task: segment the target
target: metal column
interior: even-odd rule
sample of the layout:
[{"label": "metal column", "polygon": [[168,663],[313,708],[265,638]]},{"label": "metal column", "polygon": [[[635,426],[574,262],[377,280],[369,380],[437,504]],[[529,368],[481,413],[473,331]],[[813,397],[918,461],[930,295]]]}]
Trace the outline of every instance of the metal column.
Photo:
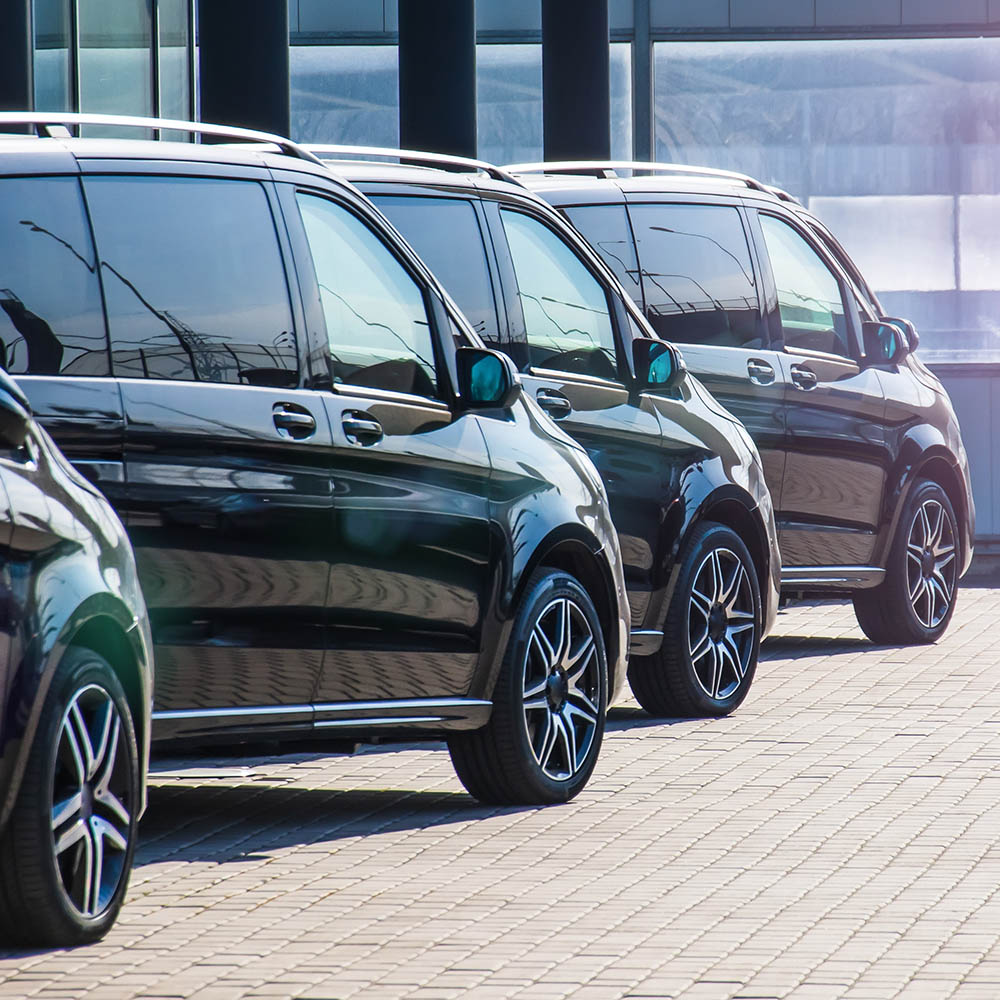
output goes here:
[{"label": "metal column", "polygon": [[5,0],[0,6],[0,110],[34,110],[32,12],[32,0]]},{"label": "metal column", "polygon": [[289,136],[290,127],[289,37],[287,0],[198,0],[198,16],[201,119],[208,122],[254,128]]},{"label": "metal column", "polygon": [[610,155],[610,52],[608,0],[542,0],[543,124],[544,155],[546,160],[589,159],[608,159]]},{"label": "metal column", "polygon": [[401,147],[475,157],[477,149],[475,0],[398,0],[399,130]]}]

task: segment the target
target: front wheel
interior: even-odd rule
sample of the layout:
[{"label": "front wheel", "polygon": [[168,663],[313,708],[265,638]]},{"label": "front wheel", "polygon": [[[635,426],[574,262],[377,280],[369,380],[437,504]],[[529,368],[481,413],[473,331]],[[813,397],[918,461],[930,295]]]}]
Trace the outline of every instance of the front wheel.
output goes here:
[{"label": "front wheel", "polygon": [[31,945],[70,946],[92,942],[102,937],[113,924],[124,898],[135,847],[139,793],[139,759],[132,717],[121,685],[109,662],[89,649],[71,647],[64,655],[47,694],[19,793],[0,843],[0,935],[10,942]]},{"label": "front wheel", "polygon": [[627,674],[633,694],[644,709],[654,716],[689,717],[717,717],[731,713],[745,699],[755,674],[761,637],[761,603],[756,569],[744,542],[728,527],[715,523],[703,523],[694,529],[682,552],[677,580],[664,625],[664,637],[659,651],[651,656],[631,658]]},{"label": "front wheel", "polygon": [[471,795],[483,802],[502,804],[549,804],[569,801],[586,785],[595,765],[603,738],[608,689],[606,652],[600,622],[591,599],[574,577],[560,570],[538,570],[525,587],[494,693],[494,708],[488,725],[476,731],[453,733],[447,743],[458,776]]},{"label": "front wheel", "polygon": [[859,625],[872,642],[887,645],[925,644],[936,641],[946,630],[953,614],[957,593],[959,556],[958,541],[959,531],[953,507],[945,491],[932,480],[924,480],[917,483],[902,512],[890,552],[884,581],[877,588],[856,592],[853,601]]}]

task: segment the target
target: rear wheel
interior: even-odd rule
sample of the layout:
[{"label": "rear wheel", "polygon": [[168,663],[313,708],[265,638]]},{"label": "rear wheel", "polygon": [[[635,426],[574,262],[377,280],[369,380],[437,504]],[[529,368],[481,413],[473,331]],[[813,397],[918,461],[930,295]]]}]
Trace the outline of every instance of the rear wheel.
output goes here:
[{"label": "rear wheel", "polygon": [[34,945],[77,945],[100,939],[114,923],[124,898],[134,852],[139,801],[139,759],[131,714],[119,680],[107,660],[89,649],[71,647],[63,657],[46,698],[19,794],[0,843],[0,932],[11,942]]},{"label": "rear wheel", "polygon": [[944,490],[932,480],[922,480],[916,485],[902,512],[887,564],[885,579],[879,587],[858,592],[852,598],[860,627],[874,643],[889,645],[921,644],[935,642],[946,630],[954,612],[958,580],[958,526],[952,505]]},{"label": "rear wheel", "polygon": [[593,603],[578,581],[564,571],[541,569],[529,579],[515,622],[494,693],[494,708],[489,723],[480,730],[452,734],[447,742],[456,771],[465,788],[480,801],[501,804],[548,804],[569,801],[586,785],[595,765],[603,738],[607,700],[607,660],[600,622]]},{"label": "rear wheel", "polygon": [[632,692],[642,707],[652,715],[690,717],[722,716],[734,711],[747,695],[756,669],[761,633],[761,604],[756,570],[745,544],[729,527],[714,523],[703,523],[694,529],[682,553],[677,581],[664,626],[664,637],[659,651],[651,656],[632,658],[627,672]]}]

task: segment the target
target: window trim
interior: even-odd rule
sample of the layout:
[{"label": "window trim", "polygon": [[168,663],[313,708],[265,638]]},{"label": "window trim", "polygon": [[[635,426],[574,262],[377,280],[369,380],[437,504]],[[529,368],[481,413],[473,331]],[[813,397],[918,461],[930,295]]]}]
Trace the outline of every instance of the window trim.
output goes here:
[{"label": "window trim", "polygon": [[[311,337],[311,355],[315,350],[326,363],[327,371],[311,387],[334,392],[349,393],[357,389],[366,389],[381,393],[389,393],[394,399],[417,400],[440,403],[448,410],[452,407],[456,398],[453,375],[442,346],[439,318],[431,293],[431,289],[425,278],[398,249],[396,232],[373,225],[373,220],[347,199],[336,196],[334,192],[297,182],[288,184],[291,201],[296,210],[295,223],[300,235],[300,243],[296,257],[299,285],[303,300],[303,308],[308,311],[306,291],[302,286],[302,280],[308,282],[310,293],[315,292],[319,306],[312,322],[322,321],[322,334],[318,337],[319,343],[312,343],[317,337]],[[437,395],[428,397],[370,386],[347,384],[340,390],[333,380],[330,365],[330,342],[325,313],[322,308],[315,268],[315,263],[298,200],[300,194],[321,199],[338,207],[354,216],[389,253],[411,279],[420,293],[427,319],[433,353]]]}]

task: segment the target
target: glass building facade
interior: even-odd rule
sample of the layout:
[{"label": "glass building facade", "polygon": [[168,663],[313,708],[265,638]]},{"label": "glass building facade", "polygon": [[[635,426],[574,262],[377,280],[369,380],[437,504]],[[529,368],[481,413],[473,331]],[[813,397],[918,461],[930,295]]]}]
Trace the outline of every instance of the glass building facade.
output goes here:
[{"label": "glass building facade", "polygon": [[194,33],[195,0],[33,0],[35,107],[40,111],[74,111],[157,116],[189,119],[196,116],[196,101]]}]

